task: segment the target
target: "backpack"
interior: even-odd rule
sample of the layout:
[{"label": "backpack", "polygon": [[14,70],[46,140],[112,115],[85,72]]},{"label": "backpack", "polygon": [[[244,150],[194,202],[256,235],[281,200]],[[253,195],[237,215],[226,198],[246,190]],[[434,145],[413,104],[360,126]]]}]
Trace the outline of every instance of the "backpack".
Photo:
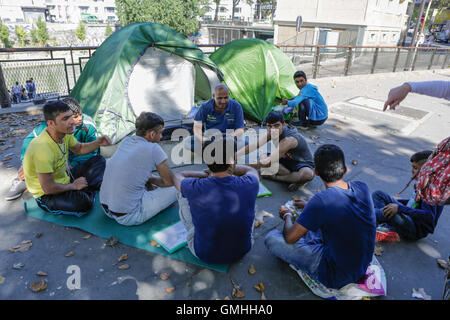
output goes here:
[{"label": "backpack", "polygon": [[449,185],[450,179],[450,137],[446,137],[438,146],[422,167],[419,173],[416,188],[416,197],[415,201],[419,201],[421,199],[431,205],[438,205],[440,206],[445,205],[450,196],[450,189]]}]

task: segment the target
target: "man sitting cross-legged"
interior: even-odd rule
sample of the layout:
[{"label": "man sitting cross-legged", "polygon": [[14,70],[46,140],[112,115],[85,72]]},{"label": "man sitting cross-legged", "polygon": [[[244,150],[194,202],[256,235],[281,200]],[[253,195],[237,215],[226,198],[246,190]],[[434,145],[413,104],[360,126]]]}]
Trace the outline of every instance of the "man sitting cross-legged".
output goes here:
[{"label": "man sitting cross-legged", "polygon": [[80,216],[84,214],[91,208],[94,201],[95,191],[99,189],[102,181],[105,164],[105,159],[99,155],[90,158],[81,164],[70,169],[68,164],[69,150],[76,155],[88,154],[102,146],[110,145],[109,137],[103,136],[90,143],[79,143],[73,135],[75,128],[75,123],[72,111],[67,104],[61,101],[52,101],[43,106],[43,112],[47,127],[40,135],[31,141],[25,153],[23,164],[24,175],[27,188],[36,200],[39,206],[46,211],[56,214],[64,214]]},{"label": "man sitting cross-legged", "polygon": [[296,128],[291,128],[287,125],[281,112],[273,111],[267,115],[265,122],[268,130],[266,134],[261,135],[258,142],[247,146],[238,151],[237,156],[239,157],[249,153],[266,144],[272,139],[278,138],[279,143],[276,150],[272,150],[270,156],[264,156],[255,164],[249,164],[257,168],[268,167],[272,166],[275,162],[279,162],[279,171],[275,174],[263,177],[278,181],[289,183],[288,190],[295,191],[300,187],[314,178],[314,167],[313,156],[307,143],[300,133],[297,132]]},{"label": "man sitting cross-legged", "polygon": [[[402,238],[412,241],[420,239],[425,237],[429,234],[434,232],[440,216],[443,210],[443,206],[434,205],[430,205],[423,200],[415,201],[416,196],[415,192],[410,199],[395,199],[383,191],[377,190],[371,195],[374,203],[377,223],[385,223],[389,226],[394,228]],[[410,157],[412,176],[410,182],[417,179],[420,170],[432,153],[432,151],[422,151],[414,154]]]},{"label": "man sitting cross-legged", "polygon": [[251,167],[234,164],[234,138],[225,138],[206,143],[204,150],[210,146],[215,148],[210,155],[214,157],[220,149],[226,150],[227,140],[230,147],[228,154],[223,150],[223,156],[218,156],[216,160],[204,158],[212,175],[202,172],[192,172],[186,171],[174,174],[174,184],[178,191],[178,198],[180,209],[180,217],[188,232],[187,240],[190,251],[202,261],[214,264],[227,264],[235,262],[240,259],[251,249],[253,225],[255,214],[255,203],[259,188],[259,179],[257,171]]},{"label": "man sitting cross-legged", "polygon": [[[176,201],[176,190],[173,186],[173,175],[167,160],[167,156],[159,144],[164,126],[164,120],[157,114],[150,112],[142,112],[136,120],[136,135],[128,136],[122,140],[114,155],[107,162],[103,181],[100,191],[100,201],[106,215],[123,225],[138,225],[144,223]],[[158,171],[160,177],[151,175],[154,170]]]},{"label": "man sitting cross-legged", "polygon": [[[94,121],[87,115],[83,114],[81,105],[73,98],[69,97],[62,99],[62,101],[67,104],[72,111],[75,124],[75,128],[73,135],[77,141],[84,143],[88,143],[96,140],[97,136],[97,130]],[[14,200],[20,197],[26,189],[25,180],[23,170],[23,166],[20,166],[17,177],[12,181],[10,189],[5,198],[6,201]],[[45,121],[41,123],[41,124],[34,128],[24,140],[22,145],[20,159],[23,163],[24,156],[30,142],[44,131],[47,127],[47,122]],[[83,155],[74,155],[69,149],[69,167],[70,169],[79,165],[90,158],[98,154],[98,150],[95,150],[91,153]]]},{"label": "man sitting cross-legged", "polygon": [[306,273],[313,279],[318,281],[327,287],[338,289],[348,284],[357,282],[363,277],[371,261],[374,250],[376,230],[375,214],[372,199],[366,184],[358,181],[347,182],[342,179],[347,170],[343,151],[335,145],[323,145],[314,153],[315,173],[323,180],[326,190],[316,194],[306,203],[302,200],[294,201],[296,206],[303,209],[296,221],[292,223],[292,212],[283,206],[280,210],[280,216],[285,221],[283,231],[275,230],[271,231],[265,238],[266,246],[271,253]]}]

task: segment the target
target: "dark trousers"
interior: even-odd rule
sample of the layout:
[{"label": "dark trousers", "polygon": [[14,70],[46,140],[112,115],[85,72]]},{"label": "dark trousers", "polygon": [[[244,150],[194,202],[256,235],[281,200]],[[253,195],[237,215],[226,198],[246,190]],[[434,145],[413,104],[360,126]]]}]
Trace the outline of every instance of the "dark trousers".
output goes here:
[{"label": "dark trousers", "polygon": [[88,183],[88,187],[81,190],[73,190],[51,195],[45,195],[38,198],[36,200],[40,208],[50,213],[57,214],[75,215],[79,217],[87,213],[91,208],[95,199],[95,191],[100,189],[106,164],[106,160],[101,155],[97,155],[90,158],[86,161],[71,169],[71,182],[80,177],[85,177]]},{"label": "dark trousers", "polygon": [[375,209],[377,223],[386,223],[394,228],[397,233],[402,237],[409,240],[417,240],[416,232],[416,228],[414,222],[411,217],[405,214],[397,212],[390,220],[383,216],[382,210],[388,203],[402,204],[401,202],[396,200],[383,191],[375,191],[372,195],[373,200]]},{"label": "dark trousers", "polygon": [[298,108],[298,114],[299,122],[301,125],[308,126],[308,125],[317,126],[323,124],[326,120],[327,119],[320,120],[318,121],[309,119],[309,113],[311,106],[311,104],[310,99],[306,99],[299,103]]}]

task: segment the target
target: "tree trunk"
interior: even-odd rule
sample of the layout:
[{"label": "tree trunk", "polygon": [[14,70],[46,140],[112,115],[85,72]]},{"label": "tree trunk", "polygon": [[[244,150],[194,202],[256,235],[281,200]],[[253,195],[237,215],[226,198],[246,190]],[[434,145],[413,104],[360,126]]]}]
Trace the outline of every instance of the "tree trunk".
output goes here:
[{"label": "tree trunk", "polygon": [[216,3],[215,14],[214,21],[217,22],[218,20],[218,16],[220,1],[215,2],[217,1],[214,2]]},{"label": "tree trunk", "polygon": [[2,68],[0,63],[0,104],[2,108],[7,108],[11,107],[11,103],[10,96],[8,92],[3,74]]}]

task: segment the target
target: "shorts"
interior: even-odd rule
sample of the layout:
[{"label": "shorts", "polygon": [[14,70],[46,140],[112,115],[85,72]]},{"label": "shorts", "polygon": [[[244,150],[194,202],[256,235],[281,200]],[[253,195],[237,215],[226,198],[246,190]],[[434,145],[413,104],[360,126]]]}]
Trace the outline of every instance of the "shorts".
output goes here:
[{"label": "shorts", "polygon": [[307,162],[303,162],[297,161],[293,159],[282,157],[281,159],[280,157],[279,163],[285,167],[287,169],[292,172],[294,172],[298,171],[302,168],[304,167],[308,167],[313,170],[314,170],[314,166],[311,164]]}]

